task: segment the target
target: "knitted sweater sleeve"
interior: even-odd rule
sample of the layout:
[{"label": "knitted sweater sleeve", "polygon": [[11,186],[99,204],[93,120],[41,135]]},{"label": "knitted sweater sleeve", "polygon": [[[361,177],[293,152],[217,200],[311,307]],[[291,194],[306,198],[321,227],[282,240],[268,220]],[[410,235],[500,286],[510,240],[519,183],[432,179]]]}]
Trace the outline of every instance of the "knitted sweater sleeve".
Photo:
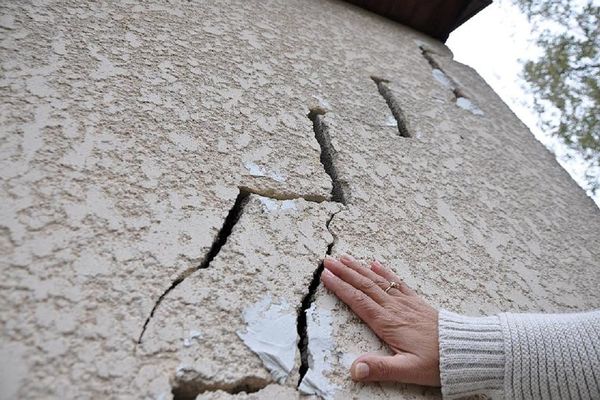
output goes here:
[{"label": "knitted sweater sleeve", "polygon": [[600,399],[600,310],[584,313],[562,314],[503,314],[487,317],[467,317],[441,309],[439,316],[440,366],[443,399],[455,399],[474,394],[484,394],[493,399]]}]

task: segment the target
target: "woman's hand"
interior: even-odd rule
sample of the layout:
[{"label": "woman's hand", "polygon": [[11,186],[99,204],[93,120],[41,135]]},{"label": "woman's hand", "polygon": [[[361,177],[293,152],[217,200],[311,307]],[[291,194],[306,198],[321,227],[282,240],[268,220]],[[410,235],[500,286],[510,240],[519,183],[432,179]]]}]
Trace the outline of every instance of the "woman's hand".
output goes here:
[{"label": "woman's hand", "polygon": [[[369,268],[364,267],[351,257],[346,255],[337,260],[328,256],[324,261],[325,268],[321,276],[323,284],[353,310],[396,355],[390,356],[365,354],[356,359],[351,368],[352,378],[357,381],[392,381],[433,386],[440,386],[438,342],[438,312],[423,300],[396,275],[376,261],[371,264]],[[397,286],[386,291],[391,282],[396,282]]]}]

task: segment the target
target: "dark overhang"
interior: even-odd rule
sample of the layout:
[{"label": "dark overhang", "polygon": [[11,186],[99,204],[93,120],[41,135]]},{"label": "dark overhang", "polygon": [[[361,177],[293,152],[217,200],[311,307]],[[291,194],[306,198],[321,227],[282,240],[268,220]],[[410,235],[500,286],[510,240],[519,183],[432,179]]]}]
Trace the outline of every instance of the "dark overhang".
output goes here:
[{"label": "dark overhang", "polygon": [[491,0],[346,0],[349,2],[401,23],[435,38],[445,42],[451,32],[484,8],[493,2]]}]

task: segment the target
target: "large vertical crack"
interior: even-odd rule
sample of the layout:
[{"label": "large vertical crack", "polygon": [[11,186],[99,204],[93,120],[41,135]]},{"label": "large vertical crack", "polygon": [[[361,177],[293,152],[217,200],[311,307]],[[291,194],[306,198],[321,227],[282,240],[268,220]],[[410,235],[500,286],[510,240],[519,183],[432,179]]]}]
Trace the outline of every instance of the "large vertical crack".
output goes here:
[{"label": "large vertical crack", "polygon": [[238,221],[249,198],[250,192],[241,187],[233,205],[229,211],[208,252],[199,265],[194,267],[189,268],[179,275],[165,291],[160,296],[155,303],[143,326],[139,337],[137,343],[141,344],[143,337],[148,325],[164,298],[174,289],[190,275],[197,270],[208,268],[210,264],[220,251],[225,244],[235,225]]},{"label": "large vertical crack", "polygon": [[391,111],[393,116],[397,123],[398,132],[401,137],[411,137],[411,135],[407,125],[407,120],[405,115],[398,101],[397,101],[388,85],[389,81],[385,79],[374,76],[370,76],[377,86],[379,92],[386,102]]},{"label": "large vertical crack", "polygon": [[[310,110],[308,117],[313,123],[315,137],[321,148],[320,160],[326,172],[330,177],[332,181],[332,191],[331,195],[332,201],[340,203],[345,205],[349,189],[347,184],[340,180],[337,167],[335,162],[336,158],[335,150],[332,145],[329,129],[324,119],[325,111],[318,108]],[[314,272],[306,293],[302,300],[298,309],[297,322],[297,332],[299,337],[298,346],[300,354],[299,378],[297,386],[300,385],[309,368],[310,364],[308,345],[309,339],[307,329],[307,311],[311,306],[314,300],[316,292],[320,284],[320,279],[324,268],[323,261],[322,261]],[[326,223],[326,227],[334,239],[328,244],[325,254],[330,256],[335,242],[335,236],[329,227],[335,215],[342,210],[333,213]]]},{"label": "large vertical crack", "polygon": [[[309,337],[308,339],[307,312],[313,303],[315,296],[315,294],[320,283],[320,279],[324,268],[323,260],[314,272],[312,279],[309,285],[308,290],[303,299],[298,310],[297,323],[297,330],[299,338],[298,347],[300,354],[299,381],[298,379],[297,386],[300,385],[309,368],[310,364],[308,347]],[[334,239],[327,245],[326,255],[331,255],[333,247],[335,243],[335,236],[329,227],[332,220],[339,211],[332,214],[326,223],[326,227],[332,235]]]},{"label": "large vertical crack", "polygon": [[325,110],[318,108],[312,108],[307,116],[313,123],[313,128],[316,139],[320,147],[320,161],[323,166],[326,173],[330,176],[332,183],[332,187],[331,200],[339,203],[346,204],[348,188],[346,183],[340,180],[337,168],[335,162],[336,152],[332,145],[328,125],[324,122]]}]

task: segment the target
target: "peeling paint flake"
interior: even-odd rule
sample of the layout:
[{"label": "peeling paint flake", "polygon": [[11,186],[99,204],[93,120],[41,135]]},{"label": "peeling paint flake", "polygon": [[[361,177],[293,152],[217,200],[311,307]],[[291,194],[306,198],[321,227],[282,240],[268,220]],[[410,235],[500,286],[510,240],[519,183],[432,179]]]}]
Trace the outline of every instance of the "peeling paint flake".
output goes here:
[{"label": "peeling paint flake", "polygon": [[244,320],[247,325],[245,334],[238,331],[237,334],[250,349],[259,356],[265,366],[280,385],[284,383],[294,366],[298,339],[296,328],[296,316],[286,301],[279,303],[272,303],[270,296],[266,296],[257,303],[247,308],[244,312]]},{"label": "peeling paint flake", "polygon": [[266,211],[276,211],[295,210],[297,209],[295,200],[276,200],[266,197],[260,196],[259,200]]},{"label": "peeling paint flake", "polygon": [[397,127],[398,125],[397,121],[393,115],[389,115],[386,119],[384,125],[387,126],[393,127]]},{"label": "peeling paint flake", "polygon": [[456,87],[455,86],[447,75],[441,70],[437,68],[433,68],[432,70],[432,74],[435,79],[443,86],[449,89],[453,89]]},{"label": "peeling paint flake", "polygon": [[471,112],[472,114],[483,116],[484,114],[482,110],[478,107],[470,100],[468,98],[462,97],[458,97],[456,100],[456,104],[461,108]]},{"label": "peeling paint flake", "polygon": [[281,173],[274,171],[269,171],[264,167],[260,166],[253,162],[249,161],[244,163],[244,167],[249,171],[252,176],[263,177],[267,177],[272,179],[278,182],[283,182],[287,179]]},{"label": "peeling paint flake", "polygon": [[188,336],[183,338],[183,343],[184,347],[190,347],[193,343],[194,340],[202,337],[202,333],[200,331],[194,330],[190,330]]},{"label": "peeling paint flake", "polygon": [[303,394],[312,395],[317,395],[326,400],[333,399],[337,386],[328,380],[325,375],[327,371],[331,370],[332,349],[334,348],[334,343],[332,339],[332,315],[329,310],[320,308],[318,310],[314,303],[307,311],[308,350],[310,355],[311,362],[308,370],[298,388]]}]

